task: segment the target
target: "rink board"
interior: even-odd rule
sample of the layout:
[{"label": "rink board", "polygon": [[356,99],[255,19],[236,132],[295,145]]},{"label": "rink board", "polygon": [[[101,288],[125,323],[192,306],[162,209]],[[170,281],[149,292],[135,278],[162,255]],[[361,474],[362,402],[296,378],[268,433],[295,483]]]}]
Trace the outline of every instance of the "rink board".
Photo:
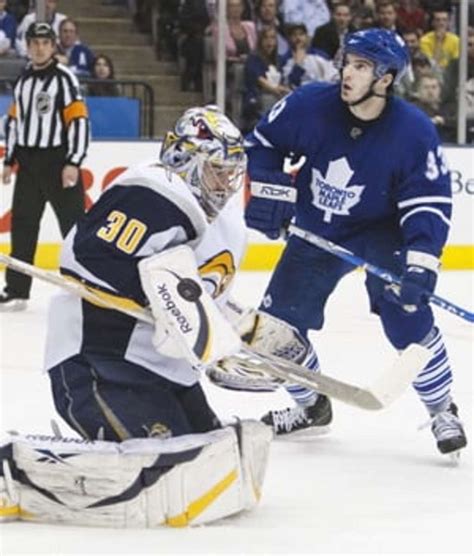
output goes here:
[{"label": "rink board", "polygon": [[[445,149],[452,175],[453,200],[453,222],[448,242],[443,255],[443,268],[457,270],[474,269],[474,147],[450,147]],[[159,143],[146,141],[93,141],[82,170],[86,193],[86,201],[88,208],[113,179],[129,166],[147,159],[155,159],[159,150]],[[241,267],[246,270],[269,270],[273,268],[282,251],[283,243],[266,241],[260,234],[252,231],[249,234],[249,245]],[[51,210],[48,206],[42,222],[36,260],[36,264],[45,268],[57,268],[60,245],[60,236],[56,220]],[[9,252],[10,214],[11,202],[14,188],[13,184],[1,186],[0,207],[0,252]],[[0,161],[3,160],[4,147],[0,144]]]}]

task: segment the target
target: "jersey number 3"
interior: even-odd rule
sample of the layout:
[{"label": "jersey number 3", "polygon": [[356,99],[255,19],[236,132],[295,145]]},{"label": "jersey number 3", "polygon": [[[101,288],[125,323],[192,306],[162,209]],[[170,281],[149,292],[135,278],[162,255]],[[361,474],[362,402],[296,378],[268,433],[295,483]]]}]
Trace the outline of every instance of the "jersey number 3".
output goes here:
[{"label": "jersey number 3", "polygon": [[441,146],[438,146],[436,153],[432,150],[429,151],[427,157],[427,167],[425,173],[426,178],[432,181],[436,180],[440,175],[446,175],[448,171],[447,163]]},{"label": "jersey number 3", "polygon": [[148,227],[140,221],[134,218],[128,219],[126,215],[122,211],[113,210],[107,217],[107,224],[101,227],[97,232],[97,237],[109,243],[115,243],[117,248],[127,254],[131,254],[136,250],[139,243]]}]

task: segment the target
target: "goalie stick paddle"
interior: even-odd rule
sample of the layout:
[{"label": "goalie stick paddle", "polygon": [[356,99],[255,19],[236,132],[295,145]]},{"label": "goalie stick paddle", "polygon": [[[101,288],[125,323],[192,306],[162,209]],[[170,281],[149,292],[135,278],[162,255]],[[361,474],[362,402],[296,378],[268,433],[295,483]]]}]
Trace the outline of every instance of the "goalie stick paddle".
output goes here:
[{"label": "goalie stick paddle", "polygon": [[[373,386],[368,388],[358,387],[319,373],[314,373],[290,361],[245,347],[242,356],[238,354],[229,357],[218,363],[225,370],[220,374],[225,378],[225,373],[232,376],[232,368],[238,365],[240,389],[245,389],[245,368],[247,367],[250,375],[257,370],[260,380],[265,380],[265,373],[269,376],[269,389],[277,385],[276,381],[297,383],[350,405],[369,410],[376,410],[387,406],[401,395],[428,361],[431,355],[427,349],[417,345],[412,345],[405,350],[395,363],[392,369],[379,376]],[[60,275],[37,267],[6,255],[0,253],[0,262],[19,272],[55,285],[83,298],[94,304],[122,312],[138,320],[154,324],[154,319],[149,310],[145,308],[134,310],[117,305],[111,297],[101,295],[99,291],[89,288],[86,284],[74,281]],[[212,377],[212,373],[207,373]]]},{"label": "goalie stick paddle", "polygon": [[[355,266],[359,266],[367,272],[380,278],[390,284],[400,285],[401,281],[399,277],[387,270],[379,267],[366,261],[349,250],[317,235],[309,231],[303,229],[293,224],[290,224],[287,231],[305,241],[338,257]],[[434,294],[429,294],[429,301],[435,305],[446,311],[469,322],[474,322],[474,313],[460,307]]]},{"label": "goalie stick paddle", "polygon": [[397,357],[392,367],[382,372],[377,378],[373,384],[365,388],[349,384],[329,376],[312,372],[292,362],[267,354],[261,354],[252,349],[253,354],[262,357],[262,361],[268,360],[271,364],[268,369],[268,373],[287,382],[294,382],[315,390],[332,398],[357,407],[368,410],[378,410],[386,407],[399,398],[429,361],[431,357],[429,350],[417,344],[411,344]]}]

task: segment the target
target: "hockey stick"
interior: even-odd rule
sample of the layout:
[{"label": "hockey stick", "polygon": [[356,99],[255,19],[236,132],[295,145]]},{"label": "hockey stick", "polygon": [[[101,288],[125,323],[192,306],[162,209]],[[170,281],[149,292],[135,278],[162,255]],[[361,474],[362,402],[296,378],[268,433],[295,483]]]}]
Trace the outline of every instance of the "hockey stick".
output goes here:
[{"label": "hockey stick", "polygon": [[[413,345],[408,347],[398,359],[391,370],[384,372],[370,388],[361,388],[321,374],[312,372],[296,364],[281,358],[257,351],[247,347],[242,350],[242,354],[233,355],[217,363],[216,367],[220,371],[220,377],[236,377],[235,368],[242,372],[237,373],[241,388],[245,385],[245,372],[258,374],[261,382],[265,375],[269,375],[269,383],[275,385],[286,382],[297,383],[345,403],[369,410],[381,409],[391,403],[401,395],[428,361],[431,356],[429,350],[417,345]],[[154,320],[150,311],[146,308],[136,309],[128,309],[114,302],[113,297],[105,295],[81,282],[77,282],[57,274],[42,269],[6,255],[0,254],[0,262],[17,271],[60,287],[94,304],[122,312],[138,320],[154,324]]]},{"label": "hockey stick", "polygon": [[[366,261],[347,249],[321,237],[309,231],[303,229],[291,223],[288,228],[288,232],[311,244],[316,246],[344,260],[355,266],[359,266],[367,272],[380,278],[390,284],[400,285],[401,281],[399,277],[387,270],[379,267]],[[434,294],[429,294],[429,301],[452,314],[470,322],[474,322],[474,313],[460,307]]]},{"label": "hockey stick", "polygon": [[[320,373],[315,373],[290,361],[268,354],[264,354],[252,349],[244,350],[244,355],[239,354],[225,358],[208,371],[210,378],[222,386],[241,391],[245,386],[245,382],[238,384],[247,371],[250,377],[257,372],[257,383],[261,387],[254,390],[268,391],[263,380],[259,381],[266,373],[277,379],[267,383],[276,386],[282,386],[286,383],[298,384],[317,391],[341,402],[367,410],[379,410],[385,408],[399,398],[416,377],[420,370],[424,368],[432,356],[427,349],[417,344],[410,344],[395,361],[390,369],[384,370],[370,386],[365,388],[350,384]],[[223,376],[227,371],[231,375],[228,377]],[[235,383],[235,387],[231,387],[228,383]]]}]

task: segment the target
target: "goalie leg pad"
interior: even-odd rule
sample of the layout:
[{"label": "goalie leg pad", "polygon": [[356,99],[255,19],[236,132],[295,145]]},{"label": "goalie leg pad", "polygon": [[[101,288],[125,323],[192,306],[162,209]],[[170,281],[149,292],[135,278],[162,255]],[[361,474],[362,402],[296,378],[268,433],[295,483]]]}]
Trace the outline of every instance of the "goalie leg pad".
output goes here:
[{"label": "goalie leg pad", "polygon": [[0,445],[0,522],[13,521],[19,519],[20,513],[20,508],[18,504],[18,492],[17,487],[11,473],[11,467],[13,464],[13,454],[12,445],[9,441]]},{"label": "goalie leg pad", "polygon": [[[141,283],[149,301],[153,315],[156,321],[158,335],[155,344],[157,350],[171,357],[184,357],[194,365],[210,363],[237,351],[240,347],[240,338],[207,292],[198,275],[197,266],[193,252],[188,246],[183,245],[142,260],[138,265]],[[170,337],[165,337],[160,332],[164,327]]]},{"label": "goalie leg pad", "polygon": [[21,519],[40,522],[121,528],[196,525],[211,522],[253,507],[257,504],[265,472],[269,446],[272,434],[270,429],[260,422],[244,421],[237,427],[228,427],[204,434],[188,435],[165,440],[155,439],[132,439],[121,443],[67,439],[39,436],[12,437],[12,474],[18,498],[17,516]]}]

